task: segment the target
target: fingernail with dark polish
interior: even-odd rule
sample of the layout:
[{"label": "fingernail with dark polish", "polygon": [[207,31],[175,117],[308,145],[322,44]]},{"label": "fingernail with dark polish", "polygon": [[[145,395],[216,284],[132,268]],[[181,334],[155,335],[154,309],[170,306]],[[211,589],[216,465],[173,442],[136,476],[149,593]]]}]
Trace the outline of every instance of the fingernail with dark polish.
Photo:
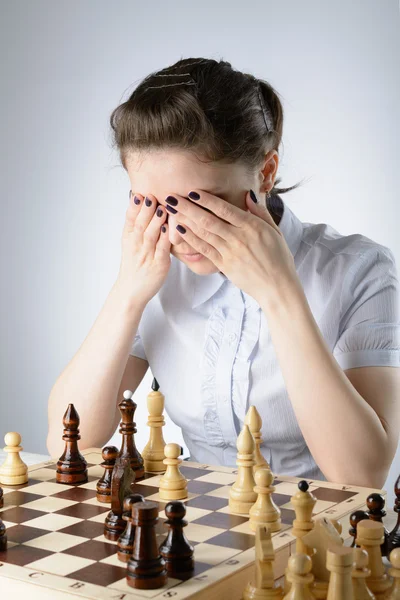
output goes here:
[{"label": "fingernail with dark polish", "polygon": [[157,213],[156,213],[158,217],[162,217],[163,213],[162,209],[160,208],[158,208],[157,211]]},{"label": "fingernail with dark polish", "polygon": [[134,203],[137,205],[139,205],[141,201],[140,200],[136,195],[134,198]]},{"label": "fingernail with dark polish", "polygon": [[146,206],[150,207],[152,205],[152,201],[147,197],[146,196],[145,202]]},{"label": "fingernail with dark polish", "polygon": [[253,201],[253,202],[257,203],[258,201],[256,196],[253,190],[251,188],[250,190],[250,194],[251,198]]},{"label": "fingernail with dark polish", "polygon": [[177,214],[175,213],[179,212],[172,207],[168,205],[168,206],[165,208],[173,214]]},{"label": "fingernail with dark polish", "polygon": [[183,234],[186,233],[186,229],[182,226],[181,225],[177,225],[176,228],[179,232]]},{"label": "fingernail with dark polish", "polygon": [[129,193],[129,199],[130,199],[132,194],[132,190],[130,190]]},{"label": "fingernail with dark polish", "polygon": [[165,200],[167,204],[169,204],[173,206],[177,206],[178,202],[178,201],[175,197],[171,196],[168,196]]},{"label": "fingernail with dark polish", "polygon": [[188,194],[188,198],[189,197],[193,200],[198,200],[200,199],[200,195],[197,193],[193,191],[192,191]]}]

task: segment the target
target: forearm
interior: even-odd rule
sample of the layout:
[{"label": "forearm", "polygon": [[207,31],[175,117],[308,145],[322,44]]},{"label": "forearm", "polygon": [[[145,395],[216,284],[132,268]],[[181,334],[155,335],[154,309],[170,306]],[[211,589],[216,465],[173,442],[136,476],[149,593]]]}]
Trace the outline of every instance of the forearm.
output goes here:
[{"label": "forearm", "polygon": [[387,463],[384,459],[388,452],[388,438],[377,414],[352,385],[331,353],[314,318],[300,283],[294,282],[273,299],[269,298],[262,306],[270,331],[272,340],[291,403],[306,442],[316,462],[328,480],[348,484],[381,487],[384,483]]},{"label": "forearm", "polygon": [[127,361],[130,348],[137,330],[144,307],[142,304],[131,301],[118,286],[117,281],[110,292],[92,328],[77,352],[56,381],[51,391],[48,403],[48,432],[47,445],[49,453],[55,456],[62,452],[64,445],[62,438],[62,417],[69,403],[73,403],[80,417],[81,448],[95,446],[102,446],[111,436],[115,428],[118,390]]}]

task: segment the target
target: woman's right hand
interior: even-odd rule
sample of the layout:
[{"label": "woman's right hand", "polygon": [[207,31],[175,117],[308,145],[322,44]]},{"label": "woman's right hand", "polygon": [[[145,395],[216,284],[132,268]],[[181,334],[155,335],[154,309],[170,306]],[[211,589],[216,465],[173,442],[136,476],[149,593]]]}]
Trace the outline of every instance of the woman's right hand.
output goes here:
[{"label": "woman's right hand", "polygon": [[[135,301],[145,305],[161,288],[167,276],[171,264],[170,253],[171,244],[169,240],[167,219],[168,213],[163,205],[159,204],[153,195],[143,196],[132,192],[127,210],[121,243],[122,251],[120,269],[117,280],[118,286]],[[139,201],[139,205],[134,202],[135,196]],[[151,201],[151,205],[147,206],[146,201]],[[165,226],[165,232],[161,230],[161,226]]]}]

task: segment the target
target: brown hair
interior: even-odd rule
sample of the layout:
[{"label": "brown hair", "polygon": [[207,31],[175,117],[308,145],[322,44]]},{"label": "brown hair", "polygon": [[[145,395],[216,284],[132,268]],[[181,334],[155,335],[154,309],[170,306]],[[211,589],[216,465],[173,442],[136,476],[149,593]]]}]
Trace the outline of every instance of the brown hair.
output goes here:
[{"label": "brown hair", "polygon": [[[112,145],[117,147],[122,165],[127,170],[126,161],[128,153],[132,151],[175,148],[190,151],[200,160],[205,156],[207,162],[242,163],[250,175],[259,167],[267,152],[273,149],[278,150],[282,138],[283,110],[278,94],[268,82],[256,78],[252,75],[233,69],[228,61],[199,58],[181,59],[171,66],[150,74],[140,83],[127,100],[114,109],[110,117],[110,124],[113,131]],[[282,179],[277,178],[271,191],[272,197],[299,187],[300,182],[288,188],[275,187]]]}]

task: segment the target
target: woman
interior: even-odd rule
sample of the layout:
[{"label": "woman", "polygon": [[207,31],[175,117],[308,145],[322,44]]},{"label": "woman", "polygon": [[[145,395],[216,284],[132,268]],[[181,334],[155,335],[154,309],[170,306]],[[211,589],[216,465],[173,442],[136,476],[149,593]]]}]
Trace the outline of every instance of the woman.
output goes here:
[{"label": "woman", "polygon": [[111,114],[114,141],[132,185],[122,240],[122,258],[118,276],[103,309],[80,349],[55,383],[49,399],[48,451],[56,456],[62,449],[59,428],[63,411],[72,397],[81,417],[81,447],[103,446],[115,431],[120,415],[116,405],[125,389],[135,391],[149,366],[166,398],[166,412],[180,426],[192,460],[210,464],[236,465],[236,441],[249,406],[255,404],[263,421],[261,449],[274,473],[381,488],[395,453],[400,423],[398,410],[400,359],[397,270],[391,250],[359,234],[343,236],[327,224],[302,223],[279,197],[293,188],[277,188],[278,150],[282,137],[283,109],[277,94],[269,84],[232,68],[229,62],[188,58],[145,78],[128,99]]}]

